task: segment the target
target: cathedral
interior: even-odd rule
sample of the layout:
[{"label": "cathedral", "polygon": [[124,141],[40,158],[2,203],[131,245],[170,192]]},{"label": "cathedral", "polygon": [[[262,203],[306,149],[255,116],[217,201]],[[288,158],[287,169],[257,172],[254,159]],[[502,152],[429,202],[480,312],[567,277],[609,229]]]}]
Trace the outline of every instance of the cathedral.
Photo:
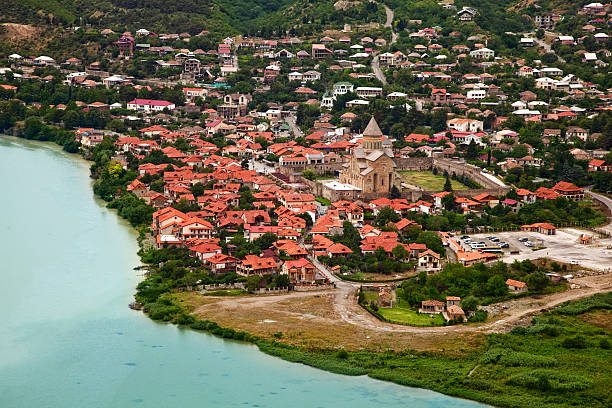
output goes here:
[{"label": "cathedral", "polygon": [[340,182],[351,185],[360,189],[364,193],[373,193],[388,194],[395,181],[395,169],[396,165],[393,159],[393,154],[391,149],[387,147],[383,148],[383,135],[375,119],[372,117],[363,134],[363,143],[359,146],[353,149],[350,159],[345,165],[340,174]]}]

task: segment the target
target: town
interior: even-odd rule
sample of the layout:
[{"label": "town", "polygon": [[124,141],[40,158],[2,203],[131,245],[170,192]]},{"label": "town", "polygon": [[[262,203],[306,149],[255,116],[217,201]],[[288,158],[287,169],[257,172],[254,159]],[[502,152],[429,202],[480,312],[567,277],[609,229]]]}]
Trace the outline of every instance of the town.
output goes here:
[{"label": "town", "polygon": [[[66,47],[35,54],[19,40],[0,49],[0,132],[28,139],[55,142],[90,161],[94,192],[138,231],[145,279],[139,284],[132,308],[143,309],[155,320],[192,322],[195,316],[270,339],[322,348],[330,344],[315,335],[295,340],[333,311],[335,321],[354,328],[399,334],[427,329],[437,333],[508,332],[538,311],[609,290],[612,262],[612,79],[611,4],[581,2],[560,10],[524,5],[513,32],[483,29],[488,9],[456,6],[452,0],[427,3],[442,16],[438,22],[406,6],[362,4],[372,20],[336,23],[319,32],[252,32],[225,36],[204,27],[196,32],[157,32],[150,26],[102,26],[90,23],[60,29]],[[343,344],[357,346],[364,340],[348,334]],[[176,302],[186,304],[190,313],[181,312]]]}]

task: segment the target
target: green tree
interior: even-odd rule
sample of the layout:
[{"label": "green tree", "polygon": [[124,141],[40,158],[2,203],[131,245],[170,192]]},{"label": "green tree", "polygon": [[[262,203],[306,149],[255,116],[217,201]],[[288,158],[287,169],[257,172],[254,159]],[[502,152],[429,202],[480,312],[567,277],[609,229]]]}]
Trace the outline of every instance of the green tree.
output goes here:
[{"label": "green tree", "polygon": [[392,254],[397,260],[401,261],[409,257],[410,253],[409,252],[403,245],[399,244],[394,248],[392,250]]},{"label": "green tree", "polygon": [[452,192],[453,190],[451,181],[447,173],[446,176],[446,180],[443,189],[443,191]]},{"label": "green tree", "polygon": [[525,280],[529,289],[538,291],[542,290],[548,286],[550,282],[550,278],[542,271],[536,271],[526,276]]},{"label": "green tree", "polygon": [[397,222],[402,218],[390,207],[386,206],[380,210],[375,219],[375,224],[380,227],[386,226],[389,222]]},{"label": "green tree", "polygon": [[455,197],[453,193],[451,193],[444,196],[441,201],[442,201],[442,205],[445,210],[449,211],[453,211],[455,208],[456,203],[455,202]]},{"label": "green tree", "polygon": [[416,243],[426,244],[427,248],[441,255],[445,255],[445,250],[441,239],[435,232],[429,231],[424,231],[419,234]]},{"label": "green tree", "polygon": [[311,169],[307,169],[302,172],[302,176],[307,179],[312,181],[316,179],[316,175],[314,171]]},{"label": "green tree", "polygon": [[495,275],[488,279],[486,286],[487,295],[497,297],[506,295],[508,291],[505,281],[501,275]]},{"label": "green tree", "polygon": [[470,295],[466,297],[461,300],[461,306],[464,311],[474,311],[477,309],[478,303],[476,297]]},{"label": "green tree", "polygon": [[390,199],[396,199],[401,198],[401,193],[397,186],[393,185],[391,188],[390,193]]}]

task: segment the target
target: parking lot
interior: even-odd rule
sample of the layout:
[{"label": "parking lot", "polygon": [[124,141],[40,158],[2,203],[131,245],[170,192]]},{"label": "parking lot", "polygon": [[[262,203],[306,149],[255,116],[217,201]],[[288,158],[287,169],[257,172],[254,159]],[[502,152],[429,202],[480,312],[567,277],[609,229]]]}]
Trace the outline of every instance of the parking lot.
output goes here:
[{"label": "parking lot", "polygon": [[[534,259],[546,257],[570,264],[577,264],[590,269],[605,271],[612,269],[612,249],[606,249],[612,246],[612,239],[596,239],[592,245],[583,245],[579,243],[580,234],[586,233],[592,235],[589,231],[583,231],[569,228],[557,230],[555,235],[548,235],[532,232],[505,232],[478,234],[469,235],[473,242],[485,242],[485,247],[497,245],[486,237],[493,236],[508,244],[508,248],[503,248],[503,260],[510,263],[516,260]],[[519,240],[526,238],[534,245],[529,247]],[[468,246],[462,239],[461,243],[465,250],[475,250]],[[545,247],[540,249],[537,247]]]}]

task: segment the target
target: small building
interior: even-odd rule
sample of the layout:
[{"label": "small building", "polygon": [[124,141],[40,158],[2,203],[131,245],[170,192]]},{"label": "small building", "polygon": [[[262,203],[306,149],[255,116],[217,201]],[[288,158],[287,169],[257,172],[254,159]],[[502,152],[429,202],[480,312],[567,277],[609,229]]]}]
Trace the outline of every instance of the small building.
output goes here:
[{"label": "small building", "polygon": [[509,280],[505,281],[509,291],[515,293],[522,293],[527,291],[528,289],[527,284],[524,282],[519,281],[511,279],[507,279]]},{"label": "small building", "polygon": [[303,258],[300,259],[287,261],[282,266],[281,274],[287,275],[292,283],[311,283],[315,282],[316,278],[316,274],[317,270],[314,265],[307,260]]},{"label": "small building", "polygon": [[448,306],[446,311],[445,316],[448,320],[462,321],[466,321],[466,318],[465,313],[461,307],[457,305],[450,305],[452,306]]},{"label": "small building", "polygon": [[435,300],[424,300],[426,301],[422,301],[421,308],[419,309],[419,313],[432,314],[439,314],[443,312],[445,307],[445,303]]},{"label": "small building", "polygon": [[535,223],[530,225],[521,225],[521,231],[530,232],[537,232],[546,235],[556,235],[556,227],[549,223]]},{"label": "small building", "polygon": [[446,299],[446,304],[447,308],[454,305],[459,306],[460,306],[460,304],[461,298],[456,296],[447,296]]}]

